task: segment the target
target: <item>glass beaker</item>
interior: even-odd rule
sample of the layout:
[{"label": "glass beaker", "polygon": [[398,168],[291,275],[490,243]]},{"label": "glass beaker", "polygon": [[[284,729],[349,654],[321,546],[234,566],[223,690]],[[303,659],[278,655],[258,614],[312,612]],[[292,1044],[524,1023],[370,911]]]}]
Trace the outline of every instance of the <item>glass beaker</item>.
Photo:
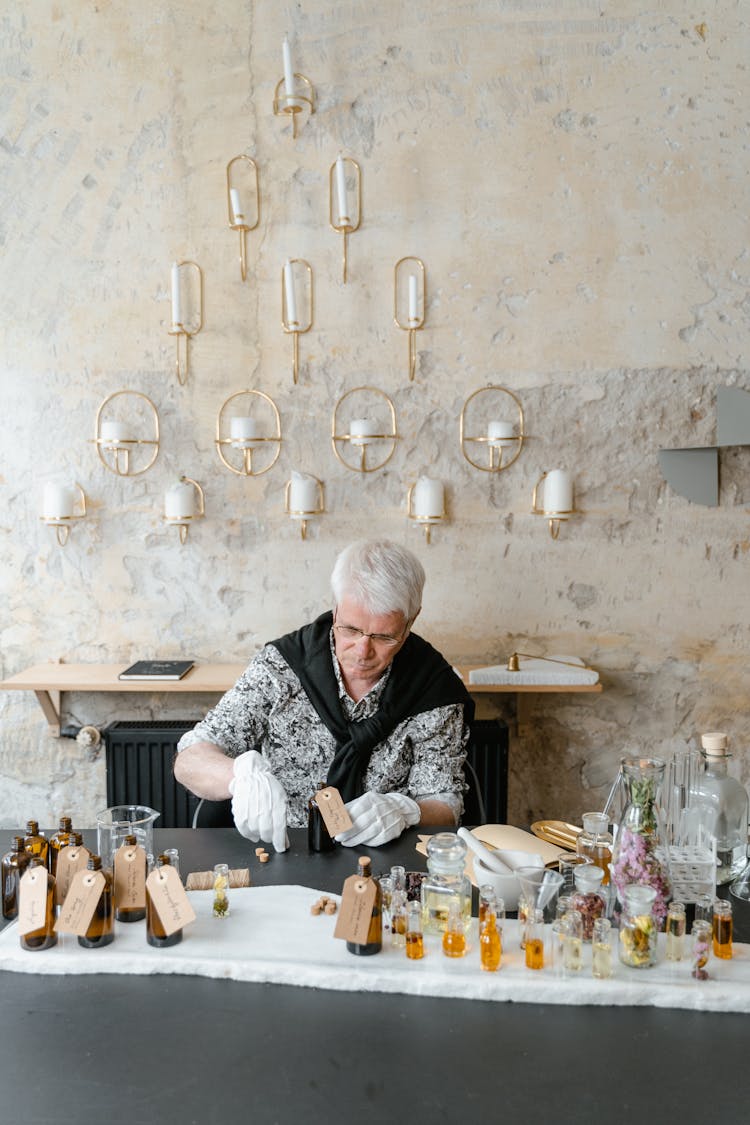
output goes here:
[{"label": "glass beaker", "polygon": [[562,876],[559,872],[543,868],[527,866],[523,866],[516,869],[522,893],[527,902],[529,910],[529,917],[533,919],[535,911],[548,912],[550,921],[554,920],[556,900],[564,881]]},{"label": "glass beaker", "polygon": [[127,835],[135,835],[137,843],[144,849],[147,855],[153,855],[153,822],[162,814],[150,807],[138,805],[117,805],[96,813],[98,849],[103,868],[112,870],[114,854],[123,843]]}]

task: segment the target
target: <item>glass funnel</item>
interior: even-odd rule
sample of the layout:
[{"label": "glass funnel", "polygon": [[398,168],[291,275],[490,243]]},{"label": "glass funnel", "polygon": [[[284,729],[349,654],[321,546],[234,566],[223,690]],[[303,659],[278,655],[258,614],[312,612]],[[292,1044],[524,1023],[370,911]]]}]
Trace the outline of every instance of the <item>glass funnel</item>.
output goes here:
[{"label": "glass funnel", "polygon": [[516,874],[519,880],[521,891],[528,904],[530,910],[545,912],[550,916],[544,920],[554,920],[555,901],[564,881],[563,877],[559,872],[538,867],[523,866],[516,869]]},{"label": "glass funnel", "polygon": [[153,856],[153,822],[162,814],[150,807],[137,805],[120,805],[108,808],[96,814],[98,849],[103,868],[112,869],[114,853],[122,844],[127,835],[135,835],[138,845],[144,848],[147,856]]}]

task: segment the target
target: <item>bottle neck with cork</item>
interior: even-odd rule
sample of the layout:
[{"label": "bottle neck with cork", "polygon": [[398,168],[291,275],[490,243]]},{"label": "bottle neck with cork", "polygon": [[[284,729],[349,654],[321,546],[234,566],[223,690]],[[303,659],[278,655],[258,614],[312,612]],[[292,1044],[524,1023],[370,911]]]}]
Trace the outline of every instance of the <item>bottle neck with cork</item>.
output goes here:
[{"label": "bottle neck with cork", "polygon": [[378,881],[372,877],[370,856],[361,856],[358,860],[358,878],[373,881],[375,894],[371,912],[370,922],[366,942],[360,943],[346,941],[346,947],[350,953],[360,956],[369,956],[380,952],[382,948],[382,902],[381,891]]}]

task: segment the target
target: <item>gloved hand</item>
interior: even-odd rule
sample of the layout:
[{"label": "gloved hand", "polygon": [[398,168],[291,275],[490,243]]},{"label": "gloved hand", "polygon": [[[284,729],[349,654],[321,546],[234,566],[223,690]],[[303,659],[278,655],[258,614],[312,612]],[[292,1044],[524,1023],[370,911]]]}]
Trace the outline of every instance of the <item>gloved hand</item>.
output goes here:
[{"label": "gloved hand", "polygon": [[395,793],[384,794],[369,791],[345,804],[353,823],[352,827],[334,837],[342,845],[352,847],[362,845],[379,846],[398,836],[406,827],[418,824],[421,816],[421,810],[416,802],[403,794]]},{"label": "gloved hand", "polygon": [[285,791],[260,754],[253,750],[238,756],[234,761],[234,775],[228,787],[232,797],[232,812],[237,829],[245,837],[255,842],[259,839],[272,843],[275,850],[280,853],[289,847],[286,829],[287,819],[287,801]]}]

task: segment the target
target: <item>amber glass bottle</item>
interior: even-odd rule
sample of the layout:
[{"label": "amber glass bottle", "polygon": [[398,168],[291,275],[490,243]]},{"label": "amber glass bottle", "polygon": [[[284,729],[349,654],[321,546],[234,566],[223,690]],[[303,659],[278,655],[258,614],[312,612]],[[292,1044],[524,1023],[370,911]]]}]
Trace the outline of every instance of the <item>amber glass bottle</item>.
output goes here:
[{"label": "amber glass bottle", "polygon": [[4,918],[9,920],[15,918],[18,913],[18,881],[26,869],[30,858],[29,853],[25,851],[24,837],[16,835],[13,839],[13,844],[10,850],[1,858],[0,865],[2,884],[2,914]]},{"label": "amber glass bottle", "polygon": [[[325,852],[334,850],[335,842],[329,833],[318,805],[313,794],[308,801],[308,849],[312,852]],[[317,792],[325,787],[325,782],[319,782],[314,792]]]},{"label": "amber glass bottle", "polygon": [[[115,917],[117,921],[128,923],[139,921],[146,917],[146,908],[138,906],[120,906],[115,900]],[[137,845],[137,839],[135,835],[127,835],[123,841],[123,846],[131,847]],[[147,858],[144,851],[142,859],[143,869],[143,876],[144,882],[147,875]]]},{"label": "amber glass bottle", "polygon": [[39,829],[38,822],[34,820],[28,820],[26,827],[25,848],[28,853],[32,855],[39,855],[44,865],[48,867],[48,858],[49,842],[46,837],[39,833]]},{"label": "amber glass bottle", "polygon": [[97,855],[90,855],[87,865],[87,871],[100,871],[104,877],[105,883],[100,895],[93,915],[85,934],[77,936],[79,944],[87,948],[98,948],[110,944],[114,939],[114,916],[112,886],[112,876],[110,871],[102,869],[101,858]]},{"label": "amber glass bottle", "polygon": [[[146,886],[146,922],[147,940],[150,945],[161,948],[173,946],[182,941],[183,932],[181,928],[170,935],[166,934],[161,922],[157,911],[153,904],[148,886]],[[162,854],[157,857],[156,867],[170,866],[169,856]]]},{"label": "amber glass bottle", "polygon": [[49,844],[48,866],[51,874],[56,875],[57,861],[59,854],[63,847],[68,846],[72,841],[72,822],[70,817],[62,816],[59,821],[59,828],[50,839]]},{"label": "amber glass bottle", "polygon": [[55,878],[46,871],[46,866],[40,855],[30,855],[27,870],[37,867],[45,869],[47,884],[44,924],[37,929],[20,936],[20,943],[22,948],[31,951],[45,950],[56,945],[58,938],[54,929],[55,919]]},{"label": "amber glass bottle", "polygon": [[[377,880],[373,880],[375,888],[375,897],[372,908],[370,924],[366,943],[356,943],[347,941],[346,945],[348,951],[356,955],[365,956],[381,952],[382,946],[382,903],[380,886]],[[372,880],[371,867],[371,859],[365,856],[358,859],[358,877]]]}]

